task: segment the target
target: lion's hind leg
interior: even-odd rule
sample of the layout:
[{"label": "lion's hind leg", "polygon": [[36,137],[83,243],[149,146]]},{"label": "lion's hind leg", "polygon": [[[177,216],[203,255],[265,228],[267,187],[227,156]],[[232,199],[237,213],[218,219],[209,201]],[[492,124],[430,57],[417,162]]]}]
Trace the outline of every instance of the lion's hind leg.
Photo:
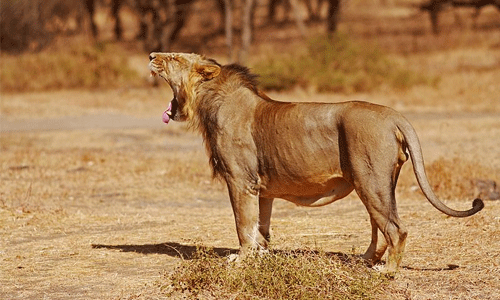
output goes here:
[{"label": "lion's hind leg", "polygon": [[[407,232],[400,220],[396,210],[394,194],[390,195],[384,195],[384,193],[379,191],[367,192],[362,189],[358,193],[370,215],[372,226],[372,241],[365,256],[370,259],[375,263],[380,260],[384,253],[386,248],[388,249],[388,256],[384,272],[392,274],[396,272],[402,259],[406,240]],[[386,243],[378,240],[378,229],[382,232]]]},{"label": "lion's hind leg", "polygon": [[[372,241],[364,257],[369,259],[375,263],[381,259],[387,247],[388,255],[384,272],[389,273],[395,273],[400,265],[404,251],[407,232],[401,222],[397,212],[395,194],[395,190],[398,174],[397,170],[393,169],[396,164],[381,162],[383,163],[369,165],[357,163],[354,173],[354,183],[355,189],[369,213],[372,227]],[[379,239],[378,230],[382,233],[385,240]]]},{"label": "lion's hind leg", "polygon": [[379,237],[380,231],[375,220],[370,217],[370,219],[372,230],[372,237],[370,245],[367,250],[363,256],[363,258],[367,261],[372,265],[379,263],[385,252],[388,246],[384,236]]},{"label": "lion's hind leg", "polygon": [[259,231],[264,240],[263,239],[260,243],[265,249],[270,241],[270,221],[272,212],[273,198],[265,198],[259,197]]}]

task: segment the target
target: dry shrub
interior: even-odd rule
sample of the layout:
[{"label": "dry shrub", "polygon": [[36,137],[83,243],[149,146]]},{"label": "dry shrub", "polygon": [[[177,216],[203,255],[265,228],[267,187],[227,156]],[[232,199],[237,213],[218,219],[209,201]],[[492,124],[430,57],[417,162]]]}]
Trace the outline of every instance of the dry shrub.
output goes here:
[{"label": "dry shrub", "polygon": [[383,85],[390,86],[397,89],[406,89],[418,84],[436,85],[440,79],[416,73],[402,67],[388,57],[377,47],[373,45],[364,45],[355,42],[345,34],[339,33],[331,37],[318,36],[309,40],[304,48],[298,47],[286,53],[271,54],[254,65],[255,72],[261,76],[261,86],[266,89],[275,90],[285,90],[299,86],[305,88],[312,88],[320,92],[338,92],[347,93],[372,91]]},{"label": "dry shrub", "polygon": [[58,51],[46,51],[38,53],[29,53],[19,56],[2,55],[2,67],[0,71],[1,80],[0,87],[3,92],[21,92],[58,89],[65,88],[100,88],[126,86],[136,86],[144,82],[135,71],[129,68],[125,53],[115,46],[99,43],[91,46],[72,45],[66,49]]},{"label": "dry shrub", "polygon": [[[439,198],[446,199],[458,199],[480,197],[485,197],[485,195],[480,193],[476,185],[477,180],[485,181],[487,180],[500,182],[500,170],[496,170],[473,162],[461,159],[457,157],[451,158],[445,158],[441,157],[430,164],[426,165],[426,172],[430,183],[434,191]],[[401,187],[406,191],[417,184],[412,168],[403,168],[401,175]]]},{"label": "dry shrub", "polygon": [[281,251],[248,258],[238,263],[229,262],[227,257],[220,257],[212,250],[199,249],[191,260],[185,260],[166,278],[172,284],[164,287],[170,297],[184,296],[188,298],[241,299],[378,299],[387,297],[390,292],[397,292],[390,288],[388,278],[375,271],[369,269],[359,260],[352,258],[341,258],[337,256],[313,251]]}]

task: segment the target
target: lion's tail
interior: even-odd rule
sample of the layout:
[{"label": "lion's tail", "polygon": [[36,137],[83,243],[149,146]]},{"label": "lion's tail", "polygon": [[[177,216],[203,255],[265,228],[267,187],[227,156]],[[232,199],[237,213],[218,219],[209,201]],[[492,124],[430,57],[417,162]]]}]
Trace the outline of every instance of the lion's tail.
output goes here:
[{"label": "lion's tail", "polygon": [[403,135],[412,160],[414,172],[421,190],[430,203],[438,210],[450,216],[457,217],[467,217],[473,215],[483,209],[484,205],[483,201],[478,198],[474,200],[471,209],[464,211],[458,211],[450,208],[440,201],[434,193],[430,185],[425,171],[423,158],[419,140],[417,135],[413,127],[406,119],[403,119],[398,122],[397,126]]}]

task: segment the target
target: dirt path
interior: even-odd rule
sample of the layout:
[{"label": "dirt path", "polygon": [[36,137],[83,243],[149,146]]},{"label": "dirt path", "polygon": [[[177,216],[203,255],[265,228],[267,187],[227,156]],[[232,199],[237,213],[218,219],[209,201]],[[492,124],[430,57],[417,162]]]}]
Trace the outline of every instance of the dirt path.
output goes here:
[{"label": "dirt path", "polygon": [[[182,124],[174,123],[164,126],[160,120],[162,103],[154,103],[155,111],[141,110],[135,115],[112,112],[106,110],[90,111],[70,117],[56,116],[44,119],[11,117],[0,120],[1,131],[0,184],[0,299],[162,299],[161,285],[168,284],[163,275],[174,270],[181,257],[188,258],[200,243],[224,253],[238,249],[232,213],[224,185],[212,181],[200,137],[186,131]],[[450,219],[437,212],[412,186],[410,178],[401,178],[401,187],[398,191],[398,205],[401,216],[410,233],[402,269],[394,285],[406,291],[400,299],[497,299],[500,288],[500,201],[487,201],[485,210],[476,216],[466,219]],[[303,249],[308,247],[343,253],[363,253],[368,244],[370,235],[368,216],[358,197],[351,195],[345,199],[323,208],[315,209],[300,208],[284,201],[276,201],[272,219],[273,247],[277,249]],[[410,109],[405,112],[419,133],[427,165],[441,157],[457,158],[461,161],[471,161],[494,170],[500,169],[500,112],[428,113]],[[471,199],[447,200],[448,205],[458,209],[469,208]],[[413,176],[408,163],[402,176]],[[135,91],[129,91],[119,97],[135,97]],[[145,107],[144,102],[137,102],[137,107]]]},{"label": "dirt path", "polygon": [[158,118],[138,118],[125,115],[115,114],[105,114],[101,115],[90,115],[75,117],[63,117],[47,119],[15,120],[0,120],[0,132],[6,132],[29,131],[33,132],[40,131],[67,130],[109,129],[155,128],[159,129],[163,127],[163,125]]}]

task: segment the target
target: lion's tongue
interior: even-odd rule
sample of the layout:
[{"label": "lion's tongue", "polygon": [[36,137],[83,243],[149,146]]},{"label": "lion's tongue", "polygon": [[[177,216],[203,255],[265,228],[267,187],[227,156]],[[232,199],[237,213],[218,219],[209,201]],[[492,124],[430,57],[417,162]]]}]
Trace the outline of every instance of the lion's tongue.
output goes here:
[{"label": "lion's tongue", "polygon": [[163,112],[162,119],[164,123],[168,124],[170,120],[170,116],[169,115],[171,111],[172,107],[172,104],[170,103],[167,109]]},{"label": "lion's tongue", "polygon": [[170,118],[168,114],[167,115],[167,110],[163,112],[162,119],[164,123],[168,124],[170,120]]}]

